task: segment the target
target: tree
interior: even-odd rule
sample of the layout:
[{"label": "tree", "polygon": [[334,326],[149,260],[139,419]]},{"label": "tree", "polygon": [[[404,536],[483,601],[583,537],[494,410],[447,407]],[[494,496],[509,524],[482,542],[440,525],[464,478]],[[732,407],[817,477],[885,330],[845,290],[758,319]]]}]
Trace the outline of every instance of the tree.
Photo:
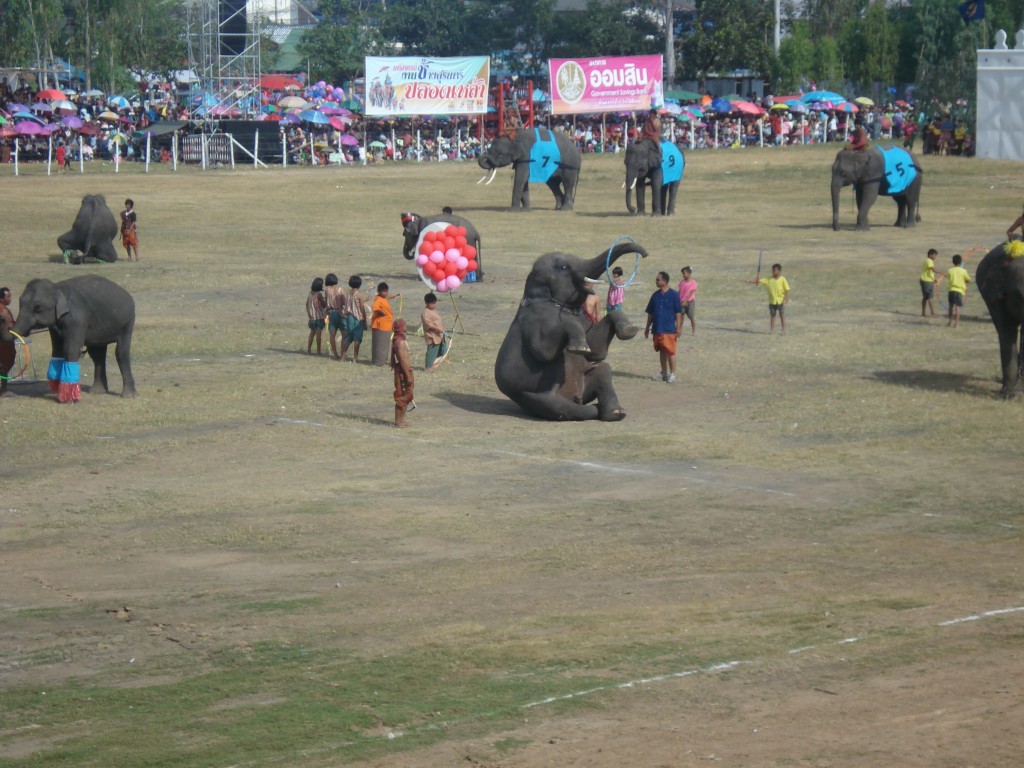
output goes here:
[{"label": "tree", "polygon": [[566,12],[559,15],[552,38],[555,42],[551,46],[549,52],[552,56],[569,58],[608,55],[651,54],[661,52],[661,34],[655,19],[645,14],[629,14],[616,12],[601,0],[588,0],[586,10],[579,12]]},{"label": "tree", "polygon": [[892,82],[895,75],[898,58],[898,35],[895,27],[890,22],[885,0],[871,0],[863,16],[849,19],[843,26],[839,41],[846,76],[858,83],[861,89],[869,89],[873,83],[880,82],[886,84]]},{"label": "tree", "polygon": [[783,91],[790,92],[803,84],[812,74],[814,68],[815,46],[810,36],[810,25],[805,21],[795,21],[790,28],[790,34],[781,41],[778,59],[778,88]]},{"label": "tree", "polygon": [[554,0],[476,0],[467,3],[476,47],[484,51],[501,52],[501,59],[510,70],[523,73],[535,73],[543,70],[545,61],[550,55],[550,48],[555,32]]},{"label": "tree", "polygon": [[698,0],[697,19],[693,33],[684,43],[681,60],[685,73],[701,78],[710,72],[737,69],[750,69],[763,73],[770,72],[774,58],[773,41],[774,18],[771,5],[757,0]]},{"label": "tree", "polygon": [[868,0],[804,0],[804,14],[810,25],[812,38],[817,39],[826,36],[838,37],[843,27],[848,20],[860,17],[867,4]]},{"label": "tree", "polygon": [[321,79],[337,83],[353,78],[363,73],[365,64],[365,56],[383,52],[381,37],[370,15],[370,9],[358,3],[341,0],[322,0],[321,7],[325,19],[316,27],[306,32],[297,46],[298,53],[308,59],[310,72],[315,80]]},{"label": "tree", "polygon": [[845,79],[838,43],[834,37],[826,36],[816,41],[814,51],[814,63],[812,71],[812,76],[821,88],[838,87]]},{"label": "tree", "polygon": [[394,52],[403,55],[422,55],[435,57],[467,55],[477,44],[470,35],[467,12],[464,3],[453,3],[448,0],[392,0],[379,15],[380,33]]}]

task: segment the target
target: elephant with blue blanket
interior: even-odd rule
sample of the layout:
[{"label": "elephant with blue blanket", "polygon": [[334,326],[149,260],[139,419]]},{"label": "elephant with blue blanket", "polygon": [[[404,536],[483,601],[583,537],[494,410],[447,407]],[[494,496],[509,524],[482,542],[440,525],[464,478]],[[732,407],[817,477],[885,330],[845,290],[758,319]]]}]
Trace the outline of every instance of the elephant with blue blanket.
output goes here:
[{"label": "elephant with blue blanket", "polygon": [[580,154],[574,142],[563,132],[537,128],[517,128],[512,136],[503,134],[492,141],[487,150],[477,159],[480,167],[490,172],[486,179],[487,185],[492,181],[498,168],[512,165],[514,169],[513,192],[511,210],[516,211],[530,211],[529,183],[545,183],[554,195],[557,210],[572,210],[581,164]]},{"label": "elephant with blue blanket", "polygon": [[877,146],[862,150],[844,148],[837,155],[832,168],[831,191],[833,219],[832,229],[839,231],[839,201],[841,188],[854,184],[858,212],[856,230],[869,230],[868,213],[879,195],[892,197],[898,207],[898,216],[894,226],[911,227],[919,220],[919,202],[923,173],[908,152],[895,146],[885,150]]},{"label": "elephant with blue blanket", "polygon": [[[670,141],[662,140],[659,147],[650,139],[644,139],[627,147],[624,159],[626,170],[625,184],[626,190],[626,206],[630,213],[644,215],[646,207],[646,186],[650,183],[652,200],[651,215],[674,215],[676,195],[684,173],[685,159],[681,149]],[[633,205],[632,196],[635,188],[636,194],[636,206]]]}]

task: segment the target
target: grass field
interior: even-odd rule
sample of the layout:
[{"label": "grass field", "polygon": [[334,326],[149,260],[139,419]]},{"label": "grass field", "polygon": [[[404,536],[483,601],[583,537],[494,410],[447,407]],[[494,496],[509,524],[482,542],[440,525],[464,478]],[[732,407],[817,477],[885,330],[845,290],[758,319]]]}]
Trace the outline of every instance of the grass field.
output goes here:
[{"label": "grass field", "polygon": [[[855,232],[852,192],[844,193],[840,233],[830,230],[829,171],[834,148],[690,152],[676,217],[660,220],[626,215],[620,158],[586,156],[574,213],[556,212],[546,188],[534,189],[532,213],[511,214],[509,172],[484,187],[475,163],[237,171],[90,166],[84,176],[47,177],[40,167],[0,168],[3,215],[0,280],[18,295],[27,280],[100,272],[127,288],[138,303],[133,362],[139,397],[90,396],[91,366],[83,364],[83,401],[58,406],[43,381],[13,384],[18,397],[0,400],[0,764],[7,766],[562,766],[1017,766],[1024,746],[1024,588],[1021,570],[1021,403],[1000,401],[996,334],[972,289],[958,330],[921,317],[917,273],[929,246],[945,270],[953,254],[998,244],[1024,197],[1020,164],[923,156],[922,224],[894,230],[895,204],[880,199],[869,232]],[[531,420],[496,390],[491,369],[533,259],[552,249],[593,256],[626,234],[650,251],[626,293],[626,310],[639,321],[657,271],[692,266],[698,285],[698,334],[681,338],[678,384],[654,382],[658,356],[642,338],[615,345],[609,357],[626,420],[616,423],[550,423]],[[412,429],[392,429],[391,372],[369,366],[369,337],[357,366],[306,355],[304,302],[312,278],[330,272],[386,281],[404,297],[395,306],[415,326],[426,289],[401,254],[400,212],[434,213],[447,204],[475,223],[482,236],[486,280],[456,292],[464,333],[456,332],[450,364],[417,376]],[[87,193],[103,193],[114,212],[131,196],[139,215],[141,263],[62,265],[56,244]],[[770,335],[764,290],[749,286],[762,248],[765,266],[780,260],[793,289],[785,336]],[[45,379],[49,340],[31,337],[37,375]],[[454,310],[446,298],[438,305],[451,328]],[[422,362],[422,340],[410,336],[415,361]],[[111,390],[122,383],[111,358]]]}]

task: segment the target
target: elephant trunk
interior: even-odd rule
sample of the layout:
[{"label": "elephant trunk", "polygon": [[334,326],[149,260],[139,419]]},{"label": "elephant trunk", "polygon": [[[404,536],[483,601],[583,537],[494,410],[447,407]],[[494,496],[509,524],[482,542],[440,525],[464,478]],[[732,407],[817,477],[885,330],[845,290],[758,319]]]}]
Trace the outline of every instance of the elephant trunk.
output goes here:
[{"label": "elephant trunk", "polygon": [[584,276],[594,279],[599,279],[615,261],[625,254],[637,253],[644,257],[648,255],[646,249],[638,243],[631,242],[621,242],[612,247],[610,251],[606,250],[601,252],[591,260],[585,263],[583,268]]}]

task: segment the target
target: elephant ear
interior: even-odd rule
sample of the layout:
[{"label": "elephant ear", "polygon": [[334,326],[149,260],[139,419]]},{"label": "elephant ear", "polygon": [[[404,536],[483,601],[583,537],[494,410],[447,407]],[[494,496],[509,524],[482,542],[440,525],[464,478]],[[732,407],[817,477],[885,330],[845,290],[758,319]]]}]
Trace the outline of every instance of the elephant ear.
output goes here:
[{"label": "elephant ear", "polygon": [[58,319],[62,318],[70,312],[70,305],[64,293],[59,288],[56,292],[56,297],[55,306],[56,316]]}]

